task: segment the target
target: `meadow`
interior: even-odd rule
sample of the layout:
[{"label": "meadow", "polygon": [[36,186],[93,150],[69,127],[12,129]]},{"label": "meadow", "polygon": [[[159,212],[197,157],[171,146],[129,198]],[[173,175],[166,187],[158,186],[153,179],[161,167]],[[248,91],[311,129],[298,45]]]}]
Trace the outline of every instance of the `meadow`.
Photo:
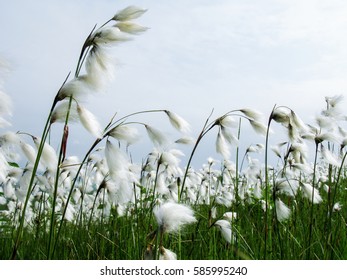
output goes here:
[{"label": "meadow", "polygon": [[[313,124],[306,124],[291,108],[276,105],[267,116],[248,108],[233,109],[218,117],[211,115],[202,122],[202,129],[195,138],[190,135],[190,125],[180,116],[170,110],[145,110],[121,117],[116,115],[104,126],[99,123],[96,116],[85,107],[88,96],[102,91],[113,80],[114,66],[113,49],[147,30],[133,21],[147,11],[138,7],[131,6],[117,12],[110,20],[92,30],[83,44],[73,77],[68,76],[54,98],[41,136],[33,136],[27,131],[3,131],[8,123],[5,118],[9,111],[9,99],[4,89],[0,87],[0,259],[62,259],[91,260],[178,259],[255,259],[347,259],[346,205],[346,157],[347,131],[344,127],[347,117],[342,111],[342,96],[326,97],[324,107],[317,115]],[[69,154],[69,126],[79,122],[95,139],[82,158]],[[210,147],[220,155],[219,159],[210,158],[199,168],[193,167],[192,162],[207,134],[215,136],[215,147]],[[142,115],[155,114],[165,118],[181,137],[170,139],[162,131],[143,121]],[[154,148],[146,153],[141,162],[134,162],[130,152],[140,137],[148,137]],[[240,148],[244,130],[250,128],[261,135],[262,142],[251,144],[244,150]],[[59,129],[58,123],[62,124],[60,145],[54,148],[49,140],[52,129]],[[280,135],[285,140],[273,144],[273,134]],[[189,146],[190,152],[184,156],[180,145]],[[1,60],[0,66],[5,67]]]}]

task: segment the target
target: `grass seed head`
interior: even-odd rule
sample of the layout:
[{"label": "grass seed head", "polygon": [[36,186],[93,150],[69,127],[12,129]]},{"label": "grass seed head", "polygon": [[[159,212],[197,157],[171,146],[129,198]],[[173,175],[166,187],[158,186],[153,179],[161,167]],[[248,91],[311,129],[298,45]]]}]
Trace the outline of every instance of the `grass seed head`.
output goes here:
[{"label": "grass seed head", "polygon": [[276,212],[276,214],[278,221],[282,222],[288,219],[289,219],[290,215],[291,215],[291,211],[289,207],[282,202],[278,197],[275,202]]},{"label": "grass seed head", "polygon": [[83,106],[78,104],[77,106],[77,110],[79,118],[84,128],[95,137],[98,138],[102,138],[102,134],[103,130],[97,119],[94,114],[93,114]]},{"label": "grass seed head", "polygon": [[117,12],[112,19],[116,21],[127,21],[132,20],[138,18],[144,14],[147,10],[136,6],[131,5]]},{"label": "grass seed head", "polygon": [[168,201],[159,206],[154,209],[154,213],[157,222],[164,232],[169,233],[174,233],[178,231],[182,226],[192,223],[196,222],[196,218],[194,216],[194,212],[189,206]]}]

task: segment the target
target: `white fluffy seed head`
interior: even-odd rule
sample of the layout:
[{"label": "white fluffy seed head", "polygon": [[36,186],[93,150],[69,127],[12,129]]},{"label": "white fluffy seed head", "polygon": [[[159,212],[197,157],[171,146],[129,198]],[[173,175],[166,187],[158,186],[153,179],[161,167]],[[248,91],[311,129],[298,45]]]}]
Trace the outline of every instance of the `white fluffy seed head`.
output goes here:
[{"label": "white fluffy seed head", "polygon": [[180,138],[175,141],[175,143],[180,144],[186,145],[190,145],[194,143],[194,139],[192,137],[186,136],[184,136]]},{"label": "white fluffy seed head", "polygon": [[94,137],[98,138],[102,138],[102,134],[103,130],[96,117],[88,110],[84,107],[80,105],[77,105],[77,110],[79,118],[82,124],[87,131],[91,133]]},{"label": "white fluffy seed head", "polygon": [[177,260],[177,254],[172,251],[163,247],[160,248],[160,253],[159,260]]},{"label": "white fluffy seed head", "polygon": [[28,160],[31,164],[34,164],[36,159],[37,153],[35,149],[30,145],[26,143],[22,142],[20,144],[21,149]]},{"label": "white fluffy seed head", "polygon": [[85,99],[85,97],[93,92],[93,86],[94,86],[91,80],[90,79],[90,75],[81,75],[77,78],[75,78],[68,82],[63,85],[63,86],[58,93],[57,98],[58,102],[66,98],[68,98],[72,96],[74,99],[79,101]]},{"label": "white fluffy seed head", "polygon": [[289,207],[283,203],[280,199],[276,199],[275,203],[276,209],[276,214],[278,221],[282,222],[286,220],[290,217],[291,213],[291,211]]},{"label": "white fluffy seed head", "polygon": [[261,135],[266,135],[267,131],[267,127],[262,123],[258,121],[250,120],[249,121],[252,127],[255,131],[256,132],[260,134]]},{"label": "white fluffy seed head", "polygon": [[334,166],[339,167],[341,164],[341,160],[334,154],[329,150],[323,146],[321,146],[321,151],[323,159],[325,162]]},{"label": "white fluffy seed head", "polygon": [[113,18],[111,19],[118,21],[127,21],[138,18],[144,14],[147,10],[136,6],[131,5],[133,6],[129,6],[117,12]]},{"label": "white fluffy seed head", "polygon": [[155,145],[162,146],[168,143],[168,139],[167,138],[162,132],[155,128],[151,126],[147,125],[145,125],[146,130],[148,135],[150,139]]},{"label": "white fluffy seed head", "polygon": [[169,118],[170,122],[171,123],[173,127],[182,132],[186,133],[190,131],[190,126],[188,122],[186,121],[181,117],[175,113],[170,111],[165,110],[165,112]]},{"label": "white fluffy seed head", "polygon": [[86,63],[86,67],[87,75],[88,79],[86,80],[91,87],[96,91],[101,92],[105,91],[108,85],[114,78],[115,67],[116,63],[116,59],[112,56],[110,52],[107,48],[99,46],[94,46],[87,56]]},{"label": "white fluffy seed head", "polygon": [[154,214],[157,222],[164,232],[169,233],[174,233],[178,231],[182,226],[192,223],[196,222],[196,218],[194,216],[194,212],[189,206],[172,202],[166,202],[159,206],[154,209]]},{"label": "white fluffy seed head", "polygon": [[94,45],[105,46],[110,46],[119,43],[129,41],[131,40],[131,38],[127,36],[122,32],[121,32],[119,28],[114,26],[106,26],[108,27],[104,27],[97,31],[95,33],[92,37],[92,41]]},{"label": "white fluffy seed head", "polygon": [[216,142],[216,152],[222,155],[224,159],[228,159],[230,156],[230,148],[224,136],[221,132],[218,132]]},{"label": "white fluffy seed head", "polygon": [[343,95],[334,95],[336,96],[326,97],[325,98],[325,99],[328,105],[332,107],[336,107],[343,99]]},{"label": "white fluffy seed head", "polygon": [[[56,152],[53,147],[48,144],[49,143],[44,143],[44,146],[42,152],[41,159],[42,161],[41,162],[49,171],[53,172],[56,170],[58,162],[58,158]],[[34,137],[33,140],[37,148],[38,149],[40,145],[41,139],[37,137]]]},{"label": "white fluffy seed head", "polygon": [[128,168],[129,164],[129,162],[126,156],[117,146],[113,144],[108,140],[106,144],[105,153],[106,161],[109,168],[110,175],[115,179],[116,179],[117,175],[117,173],[123,170]]},{"label": "white fluffy seed head", "polygon": [[136,35],[144,32],[149,29],[148,28],[132,22],[127,21],[123,21],[121,22],[117,22],[119,23],[115,24],[115,27],[119,28],[120,31],[134,35]]},{"label": "white fluffy seed head", "polygon": [[224,218],[229,221],[231,221],[237,218],[237,213],[235,212],[226,212],[223,214],[223,218]]},{"label": "white fluffy seed head", "polygon": [[58,104],[53,111],[52,114],[50,122],[53,123],[60,122],[64,123],[66,120],[67,112],[69,111],[69,122],[74,122],[78,120],[78,116],[76,103],[71,103],[71,108],[69,109],[69,105],[69,101],[65,100],[67,101],[63,101]]},{"label": "white fluffy seed head", "polygon": [[19,144],[20,140],[18,134],[14,133],[15,132],[8,131],[0,136],[0,146],[8,146],[15,145]]},{"label": "white fluffy seed head", "polygon": [[284,125],[288,125],[288,124],[290,121],[290,115],[287,109],[283,108],[284,107],[279,107],[274,110],[271,116],[273,120]]},{"label": "white fluffy seed head", "polygon": [[[311,186],[311,185],[307,183],[302,183],[301,186],[303,192],[303,196],[310,200],[313,204],[318,204],[322,202],[323,200],[319,193],[319,191]],[[313,200],[312,202],[312,198],[313,196]]]},{"label": "white fluffy seed head", "polygon": [[228,143],[233,145],[238,146],[239,142],[239,141],[236,136],[233,135],[230,130],[223,126],[220,126],[221,132],[225,139]]},{"label": "white fluffy seed head", "polygon": [[231,225],[229,221],[223,220],[217,220],[214,225],[218,227],[221,233],[223,238],[229,243],[233,242],[232,241],[232,234]]},{"label": "white fluffy seed head", "polygon": [[238,127],[239,123],[234,117],[227,115],[222,117],[218,120],[220,126],[226,127],[233,128],[234,128]]},{"label": "white fluffy seed head", "polygon": [[252,120],[260,121],[262,118],[262,113],[259,112],[255,110],[247,108],[243,108],[243,109],[238,110],[243,113],[243,114],[249,118],[254,119]]},{"label": "white fluffy seed head", "polygon": [[125,141],[129,145],[134,143],[139,140],[140,136],[138,131],[136,128],[132,127],[129,125],[119,125],[115,127],[108,132],[108,135],[116,139],[121,141]]}]

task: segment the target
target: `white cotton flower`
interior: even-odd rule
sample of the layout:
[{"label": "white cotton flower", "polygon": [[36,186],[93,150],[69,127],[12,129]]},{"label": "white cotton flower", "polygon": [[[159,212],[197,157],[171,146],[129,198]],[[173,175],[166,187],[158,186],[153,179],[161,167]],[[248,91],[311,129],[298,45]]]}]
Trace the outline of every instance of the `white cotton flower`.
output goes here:
[{"label": "white cotton flower", "polygon": [[115,27],[119,28],[120,31],[131,34],[136,35],[144,32],[149,29],[148,28],[137,24],[132,22],[127,21],[123,21],[121,22],[117,22],[119,23],[115,24]]},{"label": "white cotton flower", "polygon": [[246,153],[256,153],[258,150],[256,146],[252,145],[251,145],[246,149]]},{"label": "white cotton flower", "polygon": [[88,74],[86,80],[91,87],[97,91],[102,92],[106,89],[107,85],[114,79],[114,76],[116,60],[110,53],[110,52],[107,48],[99,46],[94,46],[88,54],[86,61],[86,70]]},{"label": "white cotton flower", "polygon": [[1,196],[0,197],[0,205],[6,205],[7,203],[7,199],[5,197]]},{"label": "white cotton flower", "polygon": [[283,125],[286,126],[289,124],[290,120],[290,114],[288,111],[288,109],[281,107],[279,107],[274,110],[271,116],[271,117],[274,121]]},{"label": "white cotton flower", "polygon": [[5,146],[18,145],[20,141],[18,134],[10,131],[8,131],[0,136],[0,146]]},{"label": "white cotton flower", "polygon": [[249,118],[250,118],[257,121],[261,120],[262,116],[262,112],[261,114],[259,111],[247,108],[244,108],[239,110],[241,112]]},{"label": "white cotton flower", "polygon": [[187,121],[186,121],[181,117],[175,113],[167,110],[165,110],[165,112],[169,118],[170,122],[174,128],[175,127],[178,130],[182,132],[186,133],[190,131],[190,126]]},{"label": "white cotton flower", "polygon": [[16,198],[15,192],[15,188],[13,183],[12,180],[6,180],[8,181],[4,182],[3,187],[3,194],[5,198],[10,199],[11,199],[11,200]]},{"label": "white cotton flower", "polygon": [[339,143],[339,136],[337,134],[330,132],[323,132],[318,134],[314,137],[314,141],[315,139],[316,143],[320,143],[324,141],[329,141],[337,143]]},{"label": "white cotton flower", "polygon": [[90,75],[80,75],[79,77],[75,78],[68,82],[64,84],[57,94],[57,100],[60,101],[66,98],[68,98],[72,96],[74,99],[79,101],[84,99],[85,97],[93,92],[93,87],[95,86],[92,81],[90,77]]},{"label": "white cotton flower", "polygon": [[231,221],[237,218],[237,213],[235,212],[225,212],[223,215],[223,219],[224,217],[227,221]]},{"label": "white cotton flower", "polygon": [[223,134],[222,134],[220,130],[217,135],[216,144],[216,152],[222,155],[224,157],[222,158],[228,159],[230,156],[230,148]]},{"label": "white cotton flower", "polygon": [[174,233],[178,231],[184,225],[196,222],[196,218],[194,216],[194,212],[190,207],[185,205],[172,202],[166,202],[159,206],[154,209],[154,214],[158,225],[162,228],[163,232]]},{"label": "white cotton flower", "polygon": [[[307,183],[302,183],[301,186],[303,192],[303,196],[307,198],[308,199],[314,203],[314,204],[318,204],[322,202],[323,200],[319,193],[319,191],[311,186],[311,185]],[[312,197],[313,197],[313,201],[312,201]]]},{"label": "white cotton flower", "polygon": [[289,196],[294,197],[297,193],[298,187],[299,187],[297,182],[295,181],[291,181],[291,182],[286,178],[277,178],[275,184],[276,191],[281,192],[279,193],[285,194]]},{"label": "white cotton flower", "polygon": [[337,212],[341,211],[342,207],[342,204],[338,202],[336,202],[333,207],[333,211]]},{"label": "white cotton flower", "polygon": [[229,221],[223,220],[217,220],[214,225],[218,227],[221,233],[223,238],[230,244],[232,241],[232,236],[231,223]]},{"label": "white cotton flower", "polygon": [[218,119],[219,125],[225,127],[234,128],[238,127],[239,123],[234,117],[227,115],[225,116],[224,116]]},{"label": "white cotton flower", "polygon": [[23,174],[20,179],[19,184],[20,187],[15,190],[15,194],[17,198],[20,202],[24,202],[27,194],[28,189],[32,175],[32,170],[31,170],[25,169],[27,170],[24,170]]},{"label": "white cotton flower", "polygon": [[323,146],[322,145],[321,149],[323,160],[327,163],[332,165],[335,166],[339,167],[341,164],[341,162],[339,158],[326,148]]},{"label": "white cotton flower", "polygon": [[322,115],[318,115],[320,116],[316,116],[315,120],[319,127],[321,128],[328,129],[326,130],[333,128],[334,125],[335,127],[336,122],[331,119],[333,118]]},{"label": "white cotton flower", "polygon": [[[124,170],[122,171],[118,171],[117,173],[117,177],[112,181],[108,181],[105,186],[105,188],[109,197],[109,201],[110,203],[114,203],[116,205],[120,205],[126,203],[127,203],[131,200],[133,193],[133,188],[132,184],[134,180],[128,176],[130,173]],[[113,176],[112,180],[115,177]]]},{"label": "white cotton flower", "polygon": [[20,143],[20,147],[22,151],[30,163],[33,164],[35,163],[37,154],[36,150],[30,145],[26,143],[22,142]]},{"label": "white cotton flower", "polygon": [[94,45],[107,46],[123,42],[129,41],[132,39],[131,38],[127,36],[122,32],[121,32],[119,28],[110,26],[106,26],[98,30],[93,34],[92,39],[91,39]]},{"label": "white cotton flower", "polygon": [[[58,157],[54,148],[47,143],[44,143],[44,146],[42,151],[41,160],[40,162],[50,171],[52,172],[56,170],[58,163]],[[37,137],[33,137],[33,140],[35,144],[37,149],[39,149],[41,139]]]},{"label": "white cotton flower", "polygon": [[291,213],[291,212],[290,208],[286,205],[278,198],[275,202],[276,210],[276,214],[278,221],[282,222],[290,217]]},{"label": "white cotton flower", "polygon": [[108,140],[106,144],[105,153],[106,161],[109,168],[109,171],[112,178],[117,179],[117,173],[129,167],[129,162],[125,154],[118,147],[114,145]]},{"label": "white cotton flower", "polygon": [[73,122],[78,120],[78,116],[76,103],[75,102],[71,103],[71,107],[69,108],[69,101],[62,101],[55,107],[52,113],[50,122],[53,123],[58,122],[62,122],[63,124],[66,120],[66,117],[69,109],[69,121],[69,122]]},{"label": "white cotton flower", "polygon": [[138,131],[137,129],[132,127],[129,125],[125,125],[121,124],[111,129],[108,133],[108,135],[116,139],[121,141],[125,141],[128,144],[132,144],[139,140],[140,136]]},{"label": "white cotton flower", "polygon": [[61,165],[61,169],[68,172],[65,173],[68,173],[70,177],[74,177],[75,176],[77,172],[79,167],[80,167],[81,162],[77,156],[72,156],[65,158]]},{"label": "white cotton flower", "polygon": [[[70,222],[73,221],[76,214],[76,210],[70,202],[67,206],[67,208],[65,214],[64,219]],[[61,210],[62,211],[65,206],[63,206]]]},{"label": "white cotton flower", "polygon": [[220,126],[220,130],[226,141],[230,144],[237,146],[239,145],[239,141],[236,136],[233,135],[226,127]]},{"label": "white cotton flower", "polygon": [[161,159],[162,163],[163,163],[170,166],[178,166],[180,162],[179,156],[180,157],[184,156],[184,153],[181,151],[176,149],[172,149],[168,151],[164,151],[161,155]]},{"label": "white cotton flower", "polygon": [[129,6],[117,12],[112,19],[116,21],[127,21],[138,18],[144,14],[147,10],[136,6]]},{"label": "white cotton flower", "polygon": [[165,145],[168,141],[167,137],[160,131],[157,129],[151,126],[147,125],[145,125],[146,130],[149,137],[152,142],[156,145],[161,146]]},{"label": "white cotton flower", "polygon": [[191,145],[196,141],[191,137],[187,136],[183,136],[185,137],[182,137],[176,140],[175,143],[180,144],[187,145]]},{"label": "white cotton flower", "polygon": [[263,124],[258,121],[250,120],[249,121],[250,123],[255,132],[256,132],[262,135],[266,135],[267,131],[267,127]]},{"label": "white cotton flower", "polygon": [[101,126],[95,116],[89,111],[84,107],[80,105],[77,105],[77,110],[79,117],[80,121],[87,131],[97,138],[102,138],[102,134],[103,128],[102,130]]},{"label": "white cotton flower", "polygon": [[107,183],[107,187],[109,191],[110,199],[117,204],[127,203],[131,200],[133,193],[133,185],[134,183],[138,184],[137,179],[133,170],[134,169],[128,160],[126,154],[108,140],[106,144],[105,153],[106,161],[109,168],[109,173],[112,181]]},{"label": "white cotton flower", "polygon": [[177,260],[177,256],[176,253],[175,253],[170,250],[163,247],[160,248],[160,253],[159,260]]},{"label": "white cotton flower", "polygon": [[9,166],[7,162],[7,160],[5,156],[2,152],[1,146],[0,148],[0,184],[6,181],[7,175],[9,170]]},{"label": "white cotton flower", "polygon": [[326,102],[332,107],[336,107],[343,99],[344,98],[343,95],[334,95],[336,96],[327,97],[329,96],[325,97]]},{"label": "white cotton flower", "polygon": [[299,118],[295,112],[291,110],[291,122],[294,127],[301,132],[306,132],[308,129],[307,125],[300,119],[302,118]]}]

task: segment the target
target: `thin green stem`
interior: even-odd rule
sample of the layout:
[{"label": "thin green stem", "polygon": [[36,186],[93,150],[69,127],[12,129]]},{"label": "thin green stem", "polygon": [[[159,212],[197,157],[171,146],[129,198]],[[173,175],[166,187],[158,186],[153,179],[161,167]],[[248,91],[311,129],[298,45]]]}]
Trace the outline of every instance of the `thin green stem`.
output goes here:
[{"label": "thin green stem", "polygon": [[264,233],[264,259],[267,259],[267,251],[268,231],[268,222],[269,202],[269,188],[270,188],[268,172],[268,154],[269,136],[271,121],[272,121],[274,112],[276,108],[276,104],[274,106],[271,113],[269,117],[267,128],[265,143],[265,218],[264,222],[265,226]]},{"label": "thin green stem", "polygon": [[312,187],[311,206],[310,216],[309,233],[308,241],[307,256],[306,258],[309,259],[311,258],[311,247],[313,231],[314,217],[314,192],[316,191],[315,187],[316,173],[317,162],[318,154],[318,145],[319,145],[318,141],[315,141],[315,150],[314,165],[313,170]]}]

